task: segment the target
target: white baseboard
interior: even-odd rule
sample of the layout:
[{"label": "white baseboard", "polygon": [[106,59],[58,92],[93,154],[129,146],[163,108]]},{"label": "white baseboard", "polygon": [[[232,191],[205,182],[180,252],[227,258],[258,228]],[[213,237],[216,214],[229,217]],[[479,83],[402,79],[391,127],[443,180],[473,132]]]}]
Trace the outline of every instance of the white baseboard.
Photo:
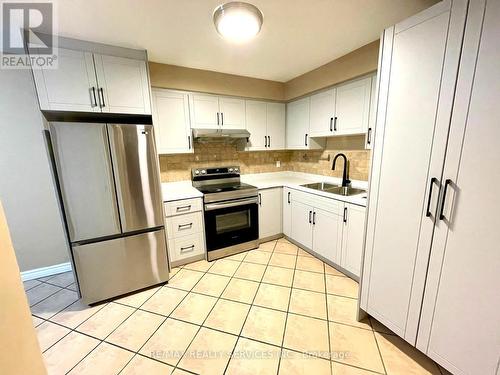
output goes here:
[{"label": "white baseboard", "polygon": [[21,277],[22,281],[25,281],[39,278],[58,274],[70,271],[72,270],[71,263],[67,262],[51,266],[44,267],[26,271],[21,272]]}]

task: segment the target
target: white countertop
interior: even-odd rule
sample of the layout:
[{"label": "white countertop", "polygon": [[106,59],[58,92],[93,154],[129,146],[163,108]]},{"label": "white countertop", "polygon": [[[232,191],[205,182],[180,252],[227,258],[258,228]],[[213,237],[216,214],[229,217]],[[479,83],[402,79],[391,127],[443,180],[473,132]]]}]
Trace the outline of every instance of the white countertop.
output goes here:
[{"label": "white countertop", "polygon": [[[326,182],[340,185],[342,179],[320,175],[297,172],[285,171],[287,172],[277,172],[241,175],[241,181],[255,186],[260,189],[279,187],[287,187],[342,201],[359,205],[366,206],[366,193],[347,197],[339,195],[303,187],[299,185],[314,182]],[[202,193],[192,186],[191,181],[180,181],[180,182],[161,183],[163,199],[165,202],[186,199],[203,197]],[[368,185],[366,181],[362,181],[352,180],[352,187],[366,189]]]},{"label": "white countertop", "polygon": [[[344,196],[327,192],[324,192],[300,186],[301,185],[314,182],[324,182],[341,185],[343,179],[321,175],[298,172],[287,171],[285,172],[278,172],[241,175],[241,181],[255,186],[260,189],[279,187],[287,187],[330,198],[362,206],[366,206],[366,200],[367,193],[350,196]],[[352,187],[364,189],[368,189],[368,183],[365,181],[351,180]]]},{"label": "white countertop", "polygon": [[203,195],[200,191],[193,187],[191,181],[179,181],[181,182],[176,182],[162,183],[161,185],[163,200],[164,202],[180,200],[184,199],[197,198],[203,197]]}]

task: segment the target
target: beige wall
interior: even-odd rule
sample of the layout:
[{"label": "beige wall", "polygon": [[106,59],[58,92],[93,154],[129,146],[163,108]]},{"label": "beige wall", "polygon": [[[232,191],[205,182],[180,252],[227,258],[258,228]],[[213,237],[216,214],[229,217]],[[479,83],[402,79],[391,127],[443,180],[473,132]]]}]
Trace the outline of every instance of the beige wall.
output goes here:
[{"label": "beige wall", "polygon": [[17,264],[1,202],[0,203],[0,299],[1,303],[0,320],[0,374],[28,374],[37,375],[46,374],[39,345],[36,336],[27,300],[20,277],[18,264]]},{"label": "beige wall", "polygon": [[[350,137],[343,137],[329,138],[325,150],[311,151],[263,151],[241,152],[231,145],[214,143],[206,144],[194,143],[194,154],[160,155],[160,169],[162,182],[168,182],[186,180],[191,179],[190,170],[195,167],[229,165],[240,165],[242,174],[284,171],[295,171],[319,174],[327,176],[341,177],[341,170],[331,171],[333,157],[340,152],[344,152],[350,161],[350,178],[367,181],[369,172],[370,150],[364,150],[364,136],[354,136]],[[276,167],[276,161],[281,161],[281,167]],[[328,155],[332,156],[330,161],[324,160]]]},{"label": "beige wall", "polygon": [[2,85],[0,92],[0,199],[3,203],[20,269],[24,271],[69,262],[69,251],[59,207],[43,133],[43,120],[39,109],[31,73],[27,70],[8,70],[0,69],[0,81]]},{"label": "beige wall", "polygon": [[207,92],[224,95],[229,95],[253,98],[259,98],[282,101],[284,100],[284,83],[235,75],[171,65],[149,62],[151,85],[155,87],[188,90],[192,91]]},{"label": "beige wall", "polygon": [[317,90],[360,76],[364,75],[377,70],[379,45],[379,41],[377,40],[335,60],[297,77],[285,83],[285,100],[290,100]]},{"label": "beige wall", "polygon": [[153,87],[157,87],[204,92],[253,98],[258,98],[282,101],[287,101],[314,91],[370,73],[377,70],[379,41],[377,40],[324,65],[284,83],[209,71],[151,62],[149,64],[151,83]]}]

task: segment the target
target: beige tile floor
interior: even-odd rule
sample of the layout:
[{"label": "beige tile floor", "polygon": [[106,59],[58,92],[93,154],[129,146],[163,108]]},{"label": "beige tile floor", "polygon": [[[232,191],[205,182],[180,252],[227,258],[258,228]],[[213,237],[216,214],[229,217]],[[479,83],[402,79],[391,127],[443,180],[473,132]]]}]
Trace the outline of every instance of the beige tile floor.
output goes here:
[{"label": "beige tile floor", "polygon": [[85,306],[78,298],[72,272],[25,282],[25,287],[43,355],[49,374],[293,374],[338,374],[343,375],[366,374],[441,374],[438,366],[374,320],[356,321],[358,284],[349,278],[284,239],[264,243],[258,249],[213,262],[200,261],[173,270],[168,284],[153,288],[92,307]]}]

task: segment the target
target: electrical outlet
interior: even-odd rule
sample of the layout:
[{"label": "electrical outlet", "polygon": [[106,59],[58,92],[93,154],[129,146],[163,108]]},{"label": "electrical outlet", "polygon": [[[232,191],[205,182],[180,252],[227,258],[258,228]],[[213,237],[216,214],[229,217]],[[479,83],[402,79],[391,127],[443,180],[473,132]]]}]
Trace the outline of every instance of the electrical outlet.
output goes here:
[{"label": "electrical outlet", "polygon": [[281,162],[280,161],[276,161],[276,167],[279,168],[281,167]]}]

